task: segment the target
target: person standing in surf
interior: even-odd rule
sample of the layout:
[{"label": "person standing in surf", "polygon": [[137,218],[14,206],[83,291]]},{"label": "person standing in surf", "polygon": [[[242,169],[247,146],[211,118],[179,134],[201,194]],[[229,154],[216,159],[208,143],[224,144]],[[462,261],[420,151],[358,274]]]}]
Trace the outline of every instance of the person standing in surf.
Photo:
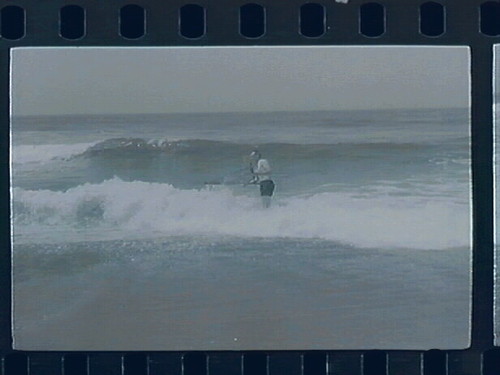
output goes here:
[{"label": "person standing in surf", "polygon": [[275,189],[275,185],[273,181],[270,177],[271,169],[270,165],[267,159],[263,159],[259,151],[255,149],[250,155],[250,170],[253,175],[252,179],[248,182],[251,184],[260,184],[260,194],[262,198],[262,201],[264,208],[269,208],[271,204],[271,198]]}]

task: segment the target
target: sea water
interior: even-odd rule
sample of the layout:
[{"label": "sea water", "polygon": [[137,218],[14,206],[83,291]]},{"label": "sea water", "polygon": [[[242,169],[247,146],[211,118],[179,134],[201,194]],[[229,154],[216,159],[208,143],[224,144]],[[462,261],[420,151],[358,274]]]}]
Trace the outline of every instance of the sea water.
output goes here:
[{"label": "sea water", "polygon": [[[16,347],[27,349],[132,350],[223,349],[462,348],[468,345],[470,296],[470,168],[469,114],[466,109],[309,112],[27,117],[12,119],[12,207],[14,278],[14,331]],[[269,210],[262,207],[258,187],[252,184],[248,155],[256,148],[269,161],[276,188]]]}]

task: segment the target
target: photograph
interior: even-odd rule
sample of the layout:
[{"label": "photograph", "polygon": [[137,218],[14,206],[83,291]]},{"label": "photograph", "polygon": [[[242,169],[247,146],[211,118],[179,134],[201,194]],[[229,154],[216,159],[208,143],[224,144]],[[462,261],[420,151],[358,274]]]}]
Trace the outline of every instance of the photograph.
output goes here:
[{"label": "photograph", "polygon": [[10,83],[12,296],[12,329],[14,349],[45,351],[100,351],[275,350],[464,349],[470,345],[472,259],[470,121],[470,48],[449,46],[233,46],[229,47],[21,47],[11,49]]}]

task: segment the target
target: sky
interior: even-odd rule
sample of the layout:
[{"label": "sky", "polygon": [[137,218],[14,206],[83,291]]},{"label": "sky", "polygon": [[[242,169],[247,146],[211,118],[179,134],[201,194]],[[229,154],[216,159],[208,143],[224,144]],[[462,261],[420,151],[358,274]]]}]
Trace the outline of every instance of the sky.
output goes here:
[{"label": "sky", "polygon": [[469,48],[464,47],[354,47],[313,46],[309,47],[156,47],[152,48],[114,47],[15,48],[11,50],[11,110],[13,115],[119,114],[164,113],[338,110],[463,107],[469,106],[470,90]]}]

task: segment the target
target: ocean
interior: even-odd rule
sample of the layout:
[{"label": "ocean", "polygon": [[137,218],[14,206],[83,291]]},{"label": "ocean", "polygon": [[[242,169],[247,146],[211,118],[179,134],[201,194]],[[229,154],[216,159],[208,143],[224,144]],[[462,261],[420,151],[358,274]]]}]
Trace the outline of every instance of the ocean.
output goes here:
[{"label": "ocean", "polygon": [[[410,110],[132,115],[17,117],[12,118],[12,191],[14,335],[16,348],[28,350],[105,350],[394,349],[466,348],[469,342],[471,263],[471,208],[469,114],[467,109]],[[257,185],[247,184],[251,177],[248,156],[256,146],[271,165],[276,188],[270,209],[262,206]]]}]

